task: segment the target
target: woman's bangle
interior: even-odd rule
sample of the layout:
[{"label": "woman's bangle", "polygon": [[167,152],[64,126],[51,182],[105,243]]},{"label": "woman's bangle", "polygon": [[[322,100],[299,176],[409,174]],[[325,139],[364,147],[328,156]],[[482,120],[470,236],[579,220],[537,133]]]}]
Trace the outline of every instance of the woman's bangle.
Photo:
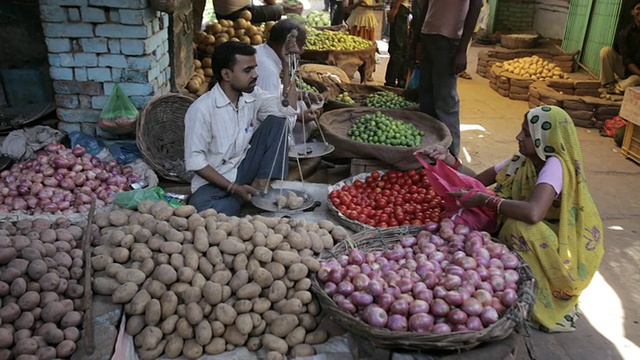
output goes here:
[{"label": "woman's bangle", "polygon": [[226,191],[229,193],[233,193],[233,189],[235,188],[236,184],[233,182],[231,182]]},{"label": "woman's bangle", "polygon": [[451,168],[455,170],[458,170],[462,164],[459,158],[455,156],[451,155],[454,157],[455,161],[453,165],[450,165]]},{"label": "woman's bangle", "polygon": [[500,206],[504,200],[504,199],[497,196],[490,196],[485,200],[484,205],[486,207],[497,214],[498,212],[499,214]]}]

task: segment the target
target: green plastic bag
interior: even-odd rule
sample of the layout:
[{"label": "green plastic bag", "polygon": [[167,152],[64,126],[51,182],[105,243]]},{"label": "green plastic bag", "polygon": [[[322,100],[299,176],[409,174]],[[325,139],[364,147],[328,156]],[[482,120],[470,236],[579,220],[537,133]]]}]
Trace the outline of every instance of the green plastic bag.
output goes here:
[{"label": "green plastic bag", "polygon": [[139,114],[138,110],[120,87],[116,83],[100,115],[99,122],[98,124],[100,129],[116,134],[123,134],[135,132],[137,120]]},{"label": "green plastic bag", "polygon": [[155,202],[162,200],[167,201],[170,206],[175,208],[184,204],[179,200],[170,196],[167,196],[162,188],[158,187],[149,187],[151,188],[146,188],[116,193],[114,199],[114,204],[124,208],[135,210],[140,202],[147,200]]}]

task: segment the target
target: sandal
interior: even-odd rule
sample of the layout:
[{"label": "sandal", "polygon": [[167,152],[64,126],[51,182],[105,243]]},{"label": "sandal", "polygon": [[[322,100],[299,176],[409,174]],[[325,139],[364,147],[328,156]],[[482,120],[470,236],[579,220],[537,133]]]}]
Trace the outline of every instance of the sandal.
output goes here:
[{"label": "sandal", "polygon": [[465,79],[470,80],[472,79],[472,76],[465,71],[464,71],[460,73],[459,72],[458,77]]}]

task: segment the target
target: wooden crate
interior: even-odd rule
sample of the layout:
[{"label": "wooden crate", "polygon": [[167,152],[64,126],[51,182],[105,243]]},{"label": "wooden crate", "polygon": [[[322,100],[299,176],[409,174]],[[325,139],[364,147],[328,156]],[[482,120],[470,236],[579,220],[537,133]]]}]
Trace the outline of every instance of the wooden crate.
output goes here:
[{"label": "wooden crate", "polygon": [[361,173],[366,173],[371,172],[377,170],[388,170],[393,168],[392,166],[381,161],[376,159],[367,159],[353,158],[351,160],[350,173],[351,177]]},{"label": "wooden crate", "polygon": [[640,164],[640,126],[636,125],[630,121],[626,126],[625,134],[623,140],[621,152],[622,156],[626,158],[630,158],[636,162]]}]

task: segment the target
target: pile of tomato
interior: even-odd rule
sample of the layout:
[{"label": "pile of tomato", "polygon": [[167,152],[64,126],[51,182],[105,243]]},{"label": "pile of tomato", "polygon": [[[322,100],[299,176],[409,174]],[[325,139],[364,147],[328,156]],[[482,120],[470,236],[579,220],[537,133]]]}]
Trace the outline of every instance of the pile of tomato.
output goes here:
[{"label": "pile of tomato", "polygon": [[329,199],[341,214],[352,220],[375,227],[383,228],[404,225],[423,225],[430,221],[437,222],[443,219],[444,201],[433,189],[426,174],[426,170],[421,170],[409,170],[404,172],[392,170],[383,174],[376,171],[368,175],[364,181],[357,179],[350,185],[345,185],[329,193]]}]

